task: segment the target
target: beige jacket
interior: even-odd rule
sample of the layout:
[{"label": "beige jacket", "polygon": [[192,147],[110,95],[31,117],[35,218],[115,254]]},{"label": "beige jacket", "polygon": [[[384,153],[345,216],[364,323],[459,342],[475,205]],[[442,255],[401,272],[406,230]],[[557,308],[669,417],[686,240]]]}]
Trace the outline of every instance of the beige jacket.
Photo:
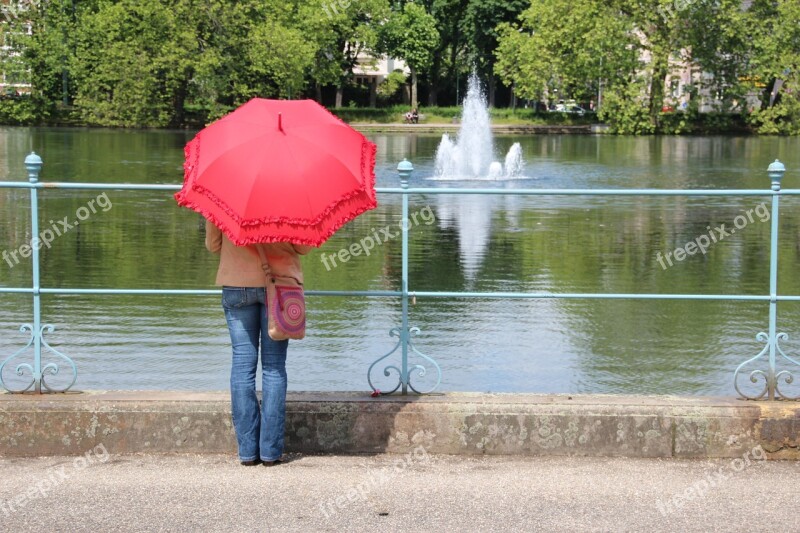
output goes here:
[{"label": "beige jacket", "polygon": [[[206,220],[206,232],[205,245],[210,252],[220,254],[220,261],[216,279],[216,285],[236,287],[264,287],[266,282],[265,272],[270,271],[277,276],[288,276],[296,278],[299,282],[303,283],[303,276],[302,267],[299,256],[307,253],[311,250],[310,246],[298,245],[287,243],[262,244],[250,246],[236,246],[213,224]],[[263,265],[255,246],[259,247],[263,252],[267,263]]]}]

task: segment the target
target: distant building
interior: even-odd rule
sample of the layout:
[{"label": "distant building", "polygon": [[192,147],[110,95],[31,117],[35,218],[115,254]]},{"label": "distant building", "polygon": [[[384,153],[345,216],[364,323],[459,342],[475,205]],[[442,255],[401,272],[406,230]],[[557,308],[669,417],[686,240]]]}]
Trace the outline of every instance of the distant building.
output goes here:
[{"label": "distant building", "polygon": [[[23,94],[31,92],[30,72],[21,59],[21,55],[15,46],[15,41],[20,35],[19,30],[13,29],[11,23],[23,15],[30,7],[30,2],[16,2],[12,0],[0,1],[0,51],[0,95],[7,95],[11,93]],[[26,35],[32,35],[32,25],[27,21],[21,25]]]},{"label": "distant building", "polygon": [[[698,111],[702,113],[712,112],[721,110],[723,102],[719,94],[713,93],[710,87],[714,78],[711,73],[701,71],[696,65],[680,59],[671,59],[670,64],[671,69],[666,79],[664,106],[670,106],[676,110],[685,109],[689,104],[693,90],[695,93],[694,97],[698,99],[697,106]],[[761,91],[765,85],[756,80],[752,84],[752,89],[741,102],[733,102],[733,111],[744,111],[748,109],[757,108],[761,106]]]},{"label": "distant building", "polygon": [[410,71],[404,61],[386,57],[375,58],[366,54],[361,54],[357,59],[359,64],[353,69],[354,81],[359,84],[370,87],[370,106],[375,108],[377,101],[377,89],[380,83],[384,81],[392,71],[399,70],[408,75]]}]

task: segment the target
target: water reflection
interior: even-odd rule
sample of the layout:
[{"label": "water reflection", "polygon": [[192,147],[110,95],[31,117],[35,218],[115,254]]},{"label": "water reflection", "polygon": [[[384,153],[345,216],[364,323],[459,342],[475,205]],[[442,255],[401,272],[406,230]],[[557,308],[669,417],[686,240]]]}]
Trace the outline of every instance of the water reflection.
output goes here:
[{"label": "water reflection", "polygon": [[[410,200],[412,213],[430,205],[437,221],[413,226],[410,253],[411,290],[573,292],[763,294],[768,290],[769,224],[757,222],[699,255],[663,269],[655,258],[755,206],[762,198],[624,198],[415,195]],[[412,323],[423,329],[416,344],[443,366],[443,390],[721,394],[732,394],[731,376],[737,364],[761,350],[754,338],[767,324],[766,305],[729,302],[420,299],[412,309]],[[522,180],[474,182],[435,181],[433,157],[441,136],[370,135],[377,145],[377,185],[397,187],[396,163],[408,156],[416,168],[410,183],[418,187],[589,188],[767,188],[766,166],[778,156],[787,163],[786,187],[798,186],[797,139],[790,138],[543,136],[495,138],[499,154],[520,141],[527,163]],[[78,388],[226,389],[229,348],[218,297],[43,296],[45,319],[59,328],[50,340],[79,364]],[[169,193],[108,192],[114,209],[92,219],[41,252],[45,287],[212,288],[216,259],[204,250],[200,217],[176,206]],[[0,128],[0,179],[26,179],[22,162],[32,147],[44,157],[44,180],[103,182],[181,183],[182,147],[194,132],[131,132],[100,130]],[[392,298],[315,298],[309,300],[309,338],[292,346],[289,365],[290,385],[294,390],[366,390],[366,367],[395,344],[387,332],[400,323],[399,306]],[[320,259],[400,220],[400,196],[381,195],[379,208],[349,224],[304,262],[309,288],[333,290],[399,289],[401,242],[393,238],[372,251],[329,270]],[[785,198],[782,210],[779,283],[781,294],[800,294],[800,278],[794,275],[800,260],[800,199]],[[27,190],[0,190],[0,244],[10,250],[31,239]],[[25,345],[17,327],[30,320],[30,297],[20,295],[0,296],[0,357]],[[42,221],[70,216],[96,192],[43,190]],[[796,353],[800,305],[780,304],[780,325],[790,336],[787,352]],[[25,287],[30,285],[30,265],[0,265],[0,285]]]}]

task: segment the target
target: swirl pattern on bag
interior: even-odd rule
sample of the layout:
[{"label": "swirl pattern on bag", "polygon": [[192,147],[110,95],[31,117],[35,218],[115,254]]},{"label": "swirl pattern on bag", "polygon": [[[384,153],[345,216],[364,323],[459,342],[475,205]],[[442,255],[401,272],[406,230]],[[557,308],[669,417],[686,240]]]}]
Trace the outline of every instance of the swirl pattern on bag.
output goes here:
[{"label": "swirl pattern on bag", "polygon": [[275,285],[277,299],[272,303],[273,307],[273,315],[277,322],[280,329],[290,335],[299,333],[303,331],[305,327],[305,304],[303,290],[296,287]]}]

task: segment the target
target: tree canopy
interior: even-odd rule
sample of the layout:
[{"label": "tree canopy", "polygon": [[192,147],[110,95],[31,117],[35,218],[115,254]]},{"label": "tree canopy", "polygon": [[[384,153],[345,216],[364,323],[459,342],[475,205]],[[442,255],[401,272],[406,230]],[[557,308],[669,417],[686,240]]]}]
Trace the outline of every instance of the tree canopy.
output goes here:
[{"label": "tree canopy", "polygon": [[[797,86],[800,4],[795,0],[756,0],[746,3],[736,0],[606,0],[599,2],[576,0],[545,0],[533,2],[515,23],[501,24],[495,72],[523,96],[534,99],[553,98],[558,93],[585,100],[598,95],[599,116],[621,133],[646,133],[664,131],[672,102],[672,83],[683,76],[687,96],[686,115],[696,114],[701,97],[717,112],[739,112],[764,133],[797,133],[800,114]],[[780,100],[770,107],[769,91],[778,84],[782,87]],[[760,98],[761,106],[755,109],[747,101]]]},{"label": "tree canopy", "polygon": [[[384,55],[406,62],[409,103],[459,105],[466,76],[475,70],[488,90],[490,105],[508,105],[518,98],[545,103],[570,100],[597,107],[598,117],[620,133],[688,131],[688,121],[702,110],[741,116],[761,133],[800,134],[800,28],[800,4],[795,0],[502,0],[242,0],[234,3],[215,0],[61,0],[31,3],[26,11],[10,10],[1,24],[4,47],[0,58],[7,80],[31,82],[31,96],[18,106],[18,121],[41,122],[67,114],[83,123],[110,126],[159,127],[184,125],[189,118],[211,120],[254,96],[278,98],[311,97],[334,107],[357,104],[375,103],[376,88],[364,86],[361,72]],[[390,100],[387,89],[401,94],[399,72],[379,91],[383,100]]]}]

